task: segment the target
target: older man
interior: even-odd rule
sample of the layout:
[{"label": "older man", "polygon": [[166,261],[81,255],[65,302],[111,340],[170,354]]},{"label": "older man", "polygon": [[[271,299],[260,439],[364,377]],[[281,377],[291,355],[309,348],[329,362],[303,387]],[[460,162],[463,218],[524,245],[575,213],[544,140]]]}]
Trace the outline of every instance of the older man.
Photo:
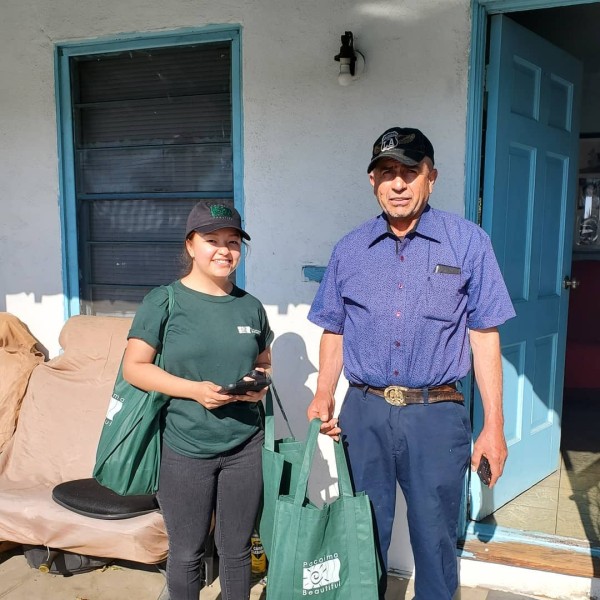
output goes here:
[{"label": "older man", "polygon": [[[427,204],[438,174],[434,166],[434,149],[428,138],[418,129],[394,127],[384,132],[375,142],[367,172],[382,213],[353,230],[337,243],[309,314],[309,319],[324,329],[320,347],[320,364],[316,394],[308,409],[308,418],[321,418],[321,432],[345,441],[355,489],[367,492],[373,504],[379,548],[385,566],[393,526],[397,481],[406,498],[411,545],[415,556],[415,600],[450,600],[458,586],[456,556],[457,523],[464,477],[469,461],[475,469],[484,455],[491,464],[491,487],[502,473],[507,454],[503,430],[501,353],[497,327],[515,314],[487,235],[479,226],[456,215],[432,208]],[[457,382],[467,374],[471,365],[469,346],[472,350],[475,376],[483,400],[485,423],[471,453],[471,425]],[[349,386],[338,419],[334,418],[334,393],[343,368]]]}]

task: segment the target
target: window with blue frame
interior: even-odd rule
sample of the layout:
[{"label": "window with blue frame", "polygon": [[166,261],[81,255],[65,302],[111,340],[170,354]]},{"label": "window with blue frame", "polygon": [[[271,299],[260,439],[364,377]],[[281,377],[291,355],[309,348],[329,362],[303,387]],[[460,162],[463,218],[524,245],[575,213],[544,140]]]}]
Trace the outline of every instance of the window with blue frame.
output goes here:
[{"label": "window with blue frame", "polygon": [[77,266],[79,313],[127,315],[134,312],[145,294],[153,287],[173,281],[181,275],[181,251],[186,217],[192,206],[201,198],[234,198],[232,115],[232,61],[231,42],[227,40],[178,46],[122,50],[114,52],[72,55],[68,60],[72,122],[73,189],[65,192],[71,195],[77,232]]}]

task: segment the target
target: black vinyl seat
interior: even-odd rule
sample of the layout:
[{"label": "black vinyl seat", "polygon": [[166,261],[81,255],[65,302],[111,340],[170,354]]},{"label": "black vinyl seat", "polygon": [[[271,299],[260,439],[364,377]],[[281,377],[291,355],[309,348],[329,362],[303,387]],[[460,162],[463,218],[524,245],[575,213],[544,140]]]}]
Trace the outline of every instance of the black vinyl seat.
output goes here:
[{"label": "black vinyl seat", "polygon": [[[155,494],[148,495],[122,496],[98,483],[94,478],[88,478],[64,482],[55,486],[52,492],[52,497],[55,502],[67,509],[87,517],[99,519],[127,519],[160,510]],[[218,555],[214,541],[214,531],[211,531],[207,540],[203,560],[203,578],[206,585],[210,585],[218,576]]]},{"label": "black vinyl seat", "polygon": [[53,500],[62,506],[77,513],[88,517],[100,519],[125,519],[160,510],[154,494],[150,495],[122,496],[98,483],[94,478],[89,478],[64,482],[54,487],[52,493]]}]

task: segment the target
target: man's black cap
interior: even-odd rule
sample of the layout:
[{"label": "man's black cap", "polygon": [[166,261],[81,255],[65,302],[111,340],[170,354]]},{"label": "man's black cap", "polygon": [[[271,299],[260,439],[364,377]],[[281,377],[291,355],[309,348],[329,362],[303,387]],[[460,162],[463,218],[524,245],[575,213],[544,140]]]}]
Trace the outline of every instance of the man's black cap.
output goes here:
[{"label": "man's black cap", "polygon": [[214,231],[218,229],[231,227],[237,229],[245,240],[250,240],[250,236],[243,230],[241,222],[241,217],[231,201],[227,200],[209,201],[200,202],[194,206],[187,219],[186,228],[186,238],[194,231],[201,233],[206,233]]},{"label": "man's black cap", "polygon": [[372,157],[368,167],[369,174],[373,169],[377,161],[382,158],[392,158],[408,166],[413,166],[421,162],[425,157],[429,158],[434,164],[434,150],[430,141],[420,130],[412,128],[408,128],[392,127],[380,135],[374,143]]}]

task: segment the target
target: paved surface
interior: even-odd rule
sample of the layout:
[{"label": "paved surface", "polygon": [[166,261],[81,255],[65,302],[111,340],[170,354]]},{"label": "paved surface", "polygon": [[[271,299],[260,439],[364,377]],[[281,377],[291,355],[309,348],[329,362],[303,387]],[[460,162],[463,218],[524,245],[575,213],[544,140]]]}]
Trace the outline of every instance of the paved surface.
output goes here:
[{"label": "paved surface", "polygon": [[[18,549],[0,554],[0,600],[169,600],[164,588],[165,582],[163,574],[153,567],[147,567],[136,564],[118,562],[103,568],[69,577],[42,573],[28,566],[25,558]],[[457,594],[454,600],[541,600],[525,596],[478,588],[468,588],[462,587]],[[388,593],[385,600],[409,600],[413,598],[412,580],[390,576]],[[218,579],[213,585],[202,590],[199,600],[221,600]],[[265,600],[264,586],[258,580],[252,589],[251,600]]]}]

